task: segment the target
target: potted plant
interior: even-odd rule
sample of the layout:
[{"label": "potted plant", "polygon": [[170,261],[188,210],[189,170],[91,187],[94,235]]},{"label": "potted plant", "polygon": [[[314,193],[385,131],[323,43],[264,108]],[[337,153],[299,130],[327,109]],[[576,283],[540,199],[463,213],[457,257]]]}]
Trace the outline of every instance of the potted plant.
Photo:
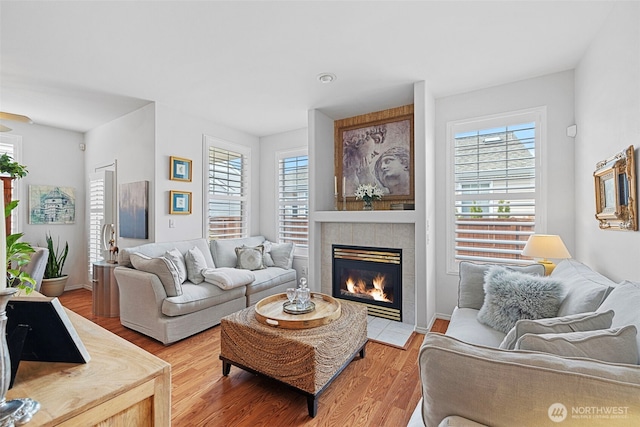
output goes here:
[{"label": "potted plant", "polygon": [[[7,272],[6,283],[8,287],[17,287],[24,290],[28,294],[32,291],[36,281],[20,269],[31,261],[30,255],[35,251],[29,243],[19,241],[24,233],[15,233],[7,236],[6,241],[6,260]],[[5,218],[10,216],[12,211],[18,205],[18,201],[11,201],[5,208]]]},{"label": "potted plant", "polygon": [[64,291],[65,286],[68,279],[68,275],[64,275],[62,271],[69,251],[68,242],[65,242],[64,248],[60,250],[59,238],[55,248],[51,235],[47,233],[46,237],[47,247],[49,252],[43,280],[40,291],[44,295],[52,297],[61,295]]}]

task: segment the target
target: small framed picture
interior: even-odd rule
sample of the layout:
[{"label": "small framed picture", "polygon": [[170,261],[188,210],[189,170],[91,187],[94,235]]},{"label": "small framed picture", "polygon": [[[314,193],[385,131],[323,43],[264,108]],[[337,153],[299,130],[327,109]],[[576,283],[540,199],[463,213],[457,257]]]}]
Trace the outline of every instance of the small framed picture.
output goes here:
[{"label": "small framed picture", "polygon": [[192,161],[188,159],[172,156],[170,156],[170,180],[183,181],[192,182]]},{"label": "small framed picture", "polygon": [[176,191],[170,191],[170,214],[191,214],[192,210],[192,192]]}]

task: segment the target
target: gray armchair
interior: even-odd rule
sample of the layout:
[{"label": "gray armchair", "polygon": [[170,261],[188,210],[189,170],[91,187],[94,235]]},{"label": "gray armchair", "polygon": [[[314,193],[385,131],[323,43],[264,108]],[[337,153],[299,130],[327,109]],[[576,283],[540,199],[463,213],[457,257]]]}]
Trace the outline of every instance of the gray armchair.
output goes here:
[{"label": "gray armchair", "polygon": [[40,289],[46,266],[49,252],[47,248],[39,247],[34,247],[35,252],[31,254],[30,258],[31,258],[30,262],[19,269],[27,274],[34,279],[36,283],[33,290],[39,291]]}]

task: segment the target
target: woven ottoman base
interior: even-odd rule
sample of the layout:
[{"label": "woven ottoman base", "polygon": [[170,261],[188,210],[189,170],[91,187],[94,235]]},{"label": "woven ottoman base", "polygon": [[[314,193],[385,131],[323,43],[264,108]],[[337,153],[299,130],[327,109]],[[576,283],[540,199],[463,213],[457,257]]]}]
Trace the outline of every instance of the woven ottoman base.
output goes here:
[{"label": "woven ottoman base", "polygon": [[260,374],[276,380],[297,390],[307,397],[309,416],[314,417],[317,412],[317,401],[319,396],[346,366],[359,354],[361,358],[365,357],[365,348],[367,341],[367,307],[348,302],[342,302],[342,316],[329,324],[309,329],[283,329],[264,325],[255,318],[255,309],[251,307],[224,317],[221,321],[221,351],[220,358],[223,362],[223,375],[228,376],[232,365],[253,373]]}]

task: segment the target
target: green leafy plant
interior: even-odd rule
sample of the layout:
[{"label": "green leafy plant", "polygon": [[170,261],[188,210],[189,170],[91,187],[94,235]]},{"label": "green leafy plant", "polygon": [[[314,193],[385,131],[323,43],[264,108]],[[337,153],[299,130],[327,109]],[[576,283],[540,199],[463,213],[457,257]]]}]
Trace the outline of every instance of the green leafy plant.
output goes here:
[{"label": "green leafy plant", "polygon": [[64,250],[60,251],[60,245],[59,238],[55,247],[51,236],[48,232],[46,236],[47,247],[49,252],[48,257],[47,264],[45,269],[44,278],[49,279],[63,277],[64,275],[62,272],[69,250],[68,242],[65,242]]},{"label": "green leafy plant", "polygon": [[5,153],[0,156],[0,174],[5,174],[12,178],[22,178],[26,176],[28,172],[26,166],[20,164],[14,161],[12,157]]},{"label": "green leafy plant", "polygon": [[[8,287],[16,287],[23,290],[28,294],[32,291],[36,281],[26,273],[19,269],[30,262],[30,255],[35,251],[29,243],[18,241],[23,237],[23,233],[14,233],[6,237],[6,257],[7,273],[6,282]],[[17,207],[19,201],[15,200],[6,205],[4,214],[5,218],[10,216],[13,209]]]}]

